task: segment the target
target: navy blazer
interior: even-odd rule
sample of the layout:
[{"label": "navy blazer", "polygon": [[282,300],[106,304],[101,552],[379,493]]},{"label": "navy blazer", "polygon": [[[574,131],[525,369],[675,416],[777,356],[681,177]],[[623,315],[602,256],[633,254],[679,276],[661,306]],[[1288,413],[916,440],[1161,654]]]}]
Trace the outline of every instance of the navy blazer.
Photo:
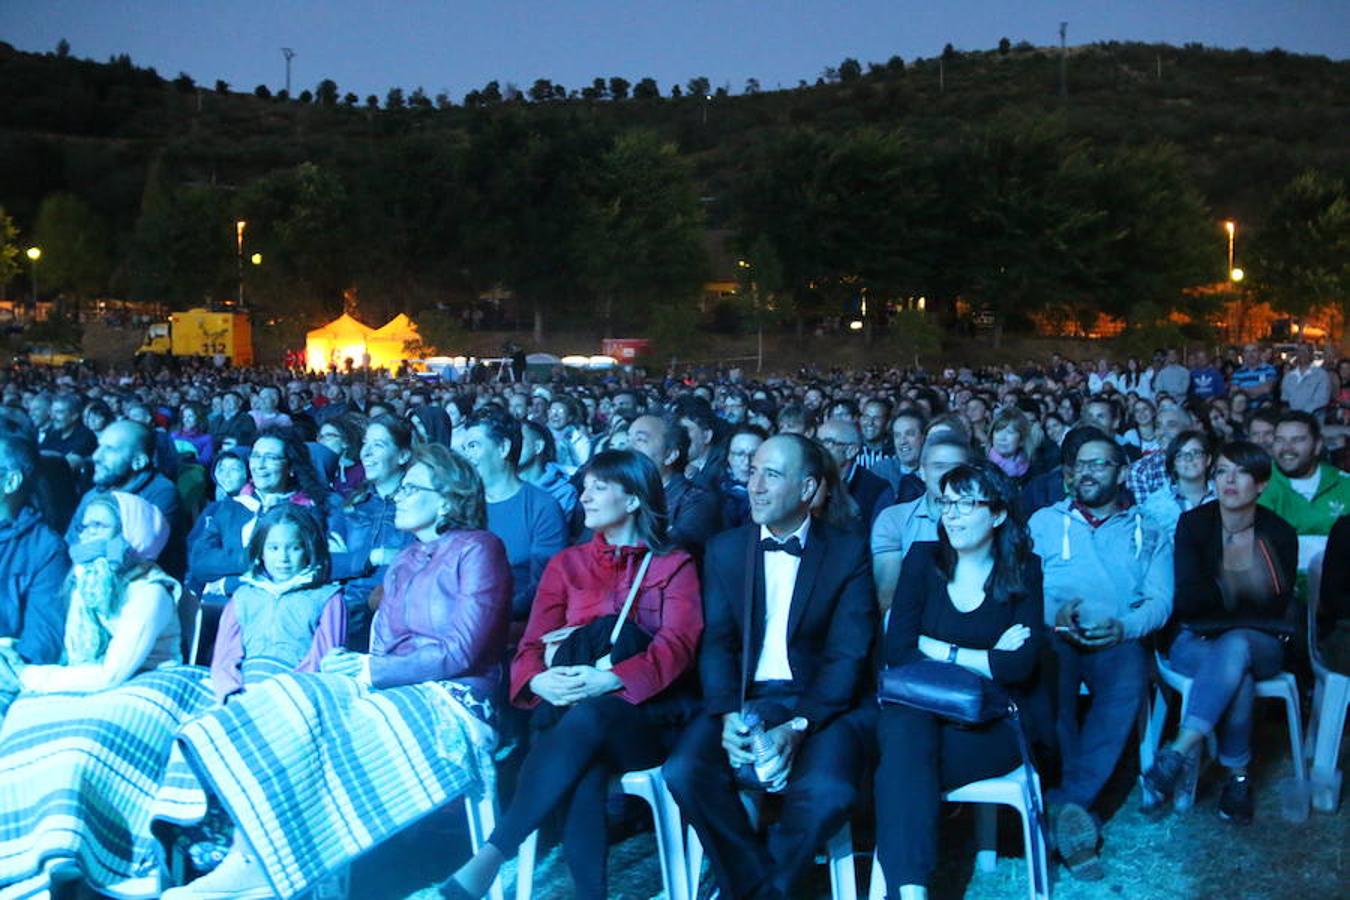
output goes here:
[{"label": "navy blazer", "polygon": [[[814,731],[857,705],[870,686],[870,660],[879,623],[866,534],[837,528],[812,519],[787,619],[787,650],[798,700],[792,714],[806,717]],[[698,667],[708,715],[720,715],[740,710],[747,561],[754,565],[750,630],[750,660],[757,661],[763,645],[766,613],[763,591],[763,551],[758,549],[760,526],[751,523],[715,536],[706,545],[703,569],[704,632]]]}]

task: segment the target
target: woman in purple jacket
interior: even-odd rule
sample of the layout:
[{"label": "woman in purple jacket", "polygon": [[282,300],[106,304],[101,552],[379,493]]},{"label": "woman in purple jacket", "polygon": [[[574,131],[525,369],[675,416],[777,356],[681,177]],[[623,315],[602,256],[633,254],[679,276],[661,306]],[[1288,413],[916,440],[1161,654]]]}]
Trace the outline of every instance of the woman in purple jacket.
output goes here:
[{"label": "woman in purple jacket", "polygon": [[415,820],[460,795],[493,790],[490,750],[495,738],[488,702],[499,680],[511,599],[510,569],[500,540],[485,530],[484,489],[472,466],[442,446],[419,446],[396,497],[395,526],[417,539],[391,564],[385,576],[383,598],[373,620],[370,654],[336,650],[324,659],[319,674],[284,675],[265,682],[222,709],[188,724],[180,735],[181,746],[198,777],[230,813],[248,851],[231,855],[210,875],[163,895],[167,900],[206,896],[264,897],[297,895]]}]

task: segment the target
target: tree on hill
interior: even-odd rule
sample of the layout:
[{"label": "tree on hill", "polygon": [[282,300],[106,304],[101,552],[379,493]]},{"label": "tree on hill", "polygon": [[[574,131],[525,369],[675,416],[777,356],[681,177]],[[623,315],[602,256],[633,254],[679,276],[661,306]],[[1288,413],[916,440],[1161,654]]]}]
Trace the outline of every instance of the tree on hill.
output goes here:
[{"label": "tree on hill", "polygon": [[42,248],[43,280],[49,289],[68,292],[78,297],[92,297],[106,289],[113,264],[113,247],[108,226],[84,201],[72,194],[64,192],[48,195],[40,206],[34,227],[34,242]]},{"label": "tree on hill", "polygon": [[1260,294],[1269,298],[1277,308],[1294,315],[1304,315],[1315,306],[1339,302],[1344,311],[1350,312],[1350,201],[1344,180],[1316,170],[1307,170],[1297,176],[1279,192],[1269,216],[1253,236],[1251,252],[1252,285]]},{"label": "tree on hill", "polygon": [[217,78],[215,85],[215,92],[222,95],[228,93],[230,88],[229,83]]},{"label": "tree on hill", "polygon": [[357,94],[349,91],[343,96],[343,104],[347,107],[352,108],[356,106],[359,101],[359,98]]},{"label": "tree on hill", "polygon": [[633,98],[641,100],[659,99],[660,95],[660,88],[652,77],[644,77],[634,86],[633,93]]},{"label": "tree on hill", "polygon": [[692,96],[708,96],[711,92],[710,80],[704,76],[699,76],[694,78],[689,79],[687,83],[687,93]]},{"label": "tree on hill", "polygon": [[328,107],[332,107],[337,105],[339,94],[338,86],[334,80],[330,79],[323,79],[316,88],[315,97],[319,105]]},{"label": "tree on hill", "polygon": [[844,82],[851,82],[856,80],[862,76],[862,67],[858,60],[850,57],[843,60],[840,65],[838,71],[839,79]]},{"label": "tree on hill", "polygon": [[18,237],[19,232],[11,217],[0,206],[0,285],[5,285],[20,272]]},{"label": "tree on hill", "polygon": [[495,105],[499,104],[504,100],[498,80],[490,80],[484,87],[480,93],[481,100],[484,105]]},{"label": "tree on hill", "polygon": [[535,81],[528,92],[529,99],[534,102],[542,102],[551,101],[554,97],[552,80],[541,78]]},{"label": "tree on hill", "polygon": [[432,103],[422,87],[418,86],[408,97],[408,106],[413,109],[428,110],[432,108]]},{"label": "tree on hill", "polygon": [[630,87],[630,82],[626,79],[619,76],[612,76],[608,82],[609,93],[613,100],[624,100],[628,98]]},{"label": "tree on hill", "polygon": [[1002,37],[999,42],[997,49],[1000,56],[1007,56],[1011,50],[1011,43],[1008,37]]},{"label": "tree on hill", "polygon": [[264,84],[258,84],[253,91],[255,97],[266,100],[271,98],[272,95],[270,89]]},{"label": "tree on hill", "polygon": [[405,100],[403,90],[398,87],[391,87],[386,95],[384,107],[387,110],[401,110],[405,108]]},{"label": "tree on hill", "polygon": [[69,57],[70,51],[70,45],[67,39],[62,38],[57,42],[55,53],[58,59],[65,59]]},{"label": "tree on hill", "polygon": [[703,219],[691,173],[674,148],[650,133],[632,132],[620,136],[587,173],[586,204],[580,212],[581,223],[576,238],[576,256],[582,281],[598,300],[606,337],[614,336],[616,303],[622,303],[625,310],[650,309],[658,306],[687,303],[696,295],[707,268],[702,243]]},{"label": "tree on hill", "polygon": [[304,104],[312,103],[314,99],[314,94],[308,89],[304,89],[297,98],[297,102]]},{"label": "tree on hill", "polygon": [[180,72],[173,82],[175,89],[182,93],[190,93],[195,90],[196,85],[194,79],[186,73]]}]

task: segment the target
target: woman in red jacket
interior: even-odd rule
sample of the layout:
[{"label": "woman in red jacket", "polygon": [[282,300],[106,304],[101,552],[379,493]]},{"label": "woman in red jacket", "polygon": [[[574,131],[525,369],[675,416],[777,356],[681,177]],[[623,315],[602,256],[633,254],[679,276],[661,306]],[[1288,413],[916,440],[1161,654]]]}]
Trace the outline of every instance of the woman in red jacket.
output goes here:
[{"label": "woman in red jacket", "polygon": [[[440,887],[444,897],[483,897],[503,863],[554,808],[566,803],[564,848],[579,899],[606,897],[605,801],[608,782],[612,775],[661,765],[679,728],[664,726],[653,699],[665,714],[684,688],[679,679],[692,668],[703,623],[698,579],[692,557],[667,545],[665,500],[658,470],[647,458],[633,451],[606,451],[595,456],[586,468],[580,504],[594,539],[563,551],[553,558],[543,574],[526,629],[511,668],[511,699],[518,707],[535,708],[535,742],[522,765],[515,800],[483,848]],[[628,618],[651,642],[632,656],[615,649],[613,665],[549,665],[560,631],[620,614],[635,582],[639,584]],[[618,647],[629,643],[630,635],[623,635]],[[608,622],[597,626],[608,637]]]}]

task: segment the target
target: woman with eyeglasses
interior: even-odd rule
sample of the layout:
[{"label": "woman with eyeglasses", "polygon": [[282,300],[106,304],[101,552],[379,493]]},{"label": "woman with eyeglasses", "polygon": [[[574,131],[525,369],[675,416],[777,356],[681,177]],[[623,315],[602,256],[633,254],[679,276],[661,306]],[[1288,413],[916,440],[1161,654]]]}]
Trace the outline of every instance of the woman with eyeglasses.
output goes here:
[{"label": "woman with eyeglasses", "polygon": [[368,649],[370,619],[379,602],[380,587],[387,569],[401,551],[413,541],[412,534],[395,526],[396,495],[413,454],[414,436],[408,421],[381,415],[366,425],[360,449],[361,466],[366,480],[351,496],[334,518],[332,533],[340,538],[332,555],[332,577],[344,583],[344,598],[348,606],[347,647],[356,650]]},{"label": "woman with eyeglasses", "polygon": [[331,482],[332,489],[343,499],[350,497],[365,481],[365,472],[360,459],[362,439],[366,424],[366,418],[356,413],[344,413],[326,420],[318,429],[317,442],[332,451],[337,460],[336,472]]},{"label": "woman with eyeglasses", "polygon": [[248,453],[249,482],[233,497],[208,508],[194,525],[188,537],[188,573],[184,584],[201,596],[204,610],[201,650],[209,655],[220,611],[250,566],[246,549],[259,515],[277,504],[288,503],[311,508],[327,532],[330,495],[315,469],[305,446],[291,430],[286,428],[268,428],[261,432]]},{"label": "woman with eyeglasses", "polygon": [[418,446],[394,497],[396,526],[415,540],[390,564],[383,581],[383,599],[373,621],[369,654],[334,649],[320,663],[321,673],[280,675],[250,689],[230,704],[184,726],[180,739],[201,782],[219,797],[248,849],[192,885],[163,893],[165,900],[210,896],[291,897],[311,891],[324,878],[415,821],[468,792],[490,790],[495,724],[490,705],[499,683],[510,610],[511,572],[501,540],[487,531],[483,485],[471,465],[445,447],[433,444]]},{"label": "woman with eyeglasses", "polygon": [[1207,735],[1216,734],[1219,761],[1228,771],[1217,808],[1221,818],[1241,824],[1250,823],[1254,809],[1249,780],[1255,682],[1275,675],[1283,667],[1286,645],[1297,632],[1294,594],[1299,538],[1290,524],[1256,502],[1271,475],[1272,461],[1263,449],[1249,442],[1230,442],[1219,450],[1213,474],[1218,499],[1181,515],[1176,528],[1174,560],[1175,579],[1173,634],[1168,655],[1170,667],[1193,679],[1185,715],[1175,740],[1160,752],[1144,779],[1150,791],[1165,800],[1196,775],[1199,751]]},{"label": "woman with eyeglasses", "polygon": [[[1017,697],[1032,681],[1043,640],[1042,573],[1024,522],[1015,513],[1016,492],[1009,478],[990,463],[960,464],[942,477],[938,541],[915,544],[904,558],[884,641],[884,664],[892,667],[923,658],[950,662],[997,681]],[[880,763],[876,773],[877,851],[890,898],[924,898],[938,858],[939,805],[944,791],[1014,770],[1021,760],[1016,733],[1003,722],[971,729],[907,707],[884,706],[878,716]],[[1047,733],[1031,720],[1032,734]]]},{"label": "woman with eyeglasses", "polygon": [[1205,433],[1199,430],[1187,430],[1180,433],[1170,442],[1166,451],[1165,466],[1168,482],[1165,487],[1148,495],[1141,507],[1141,512],[1168,535],[1174,534],[1177,522],[1182,514],[1214,499],[1216,495],[1209,473],[1211,458],[1209,441]]}]

